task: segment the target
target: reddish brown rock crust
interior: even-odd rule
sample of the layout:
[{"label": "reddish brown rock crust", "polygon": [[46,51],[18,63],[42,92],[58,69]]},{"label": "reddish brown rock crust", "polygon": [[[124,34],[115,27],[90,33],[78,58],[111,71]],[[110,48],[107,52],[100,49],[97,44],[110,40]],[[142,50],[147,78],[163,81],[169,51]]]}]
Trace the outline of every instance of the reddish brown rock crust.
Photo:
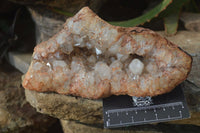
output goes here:
[{"label": "reddish brown rock crust", "polygon": [[[105,22],[90,10],[89,8],[85,7],[78,12],[74,17],[68,19],[64,25],[64,29],[47,41],[43,42],[35,47],[33,55],[33,59],[29,69],[25,76],[23,83],[24,88],[44,92],[52,91],[62,94],[68,94],[94,99],[107,97],[113,94],[116,95],[127,94],[131,96],[153,96],[165,93],[171,91],[176,86],[186,79],[190,71],[192,60],[188,54],[175,45],[151,30],[137,27],[132,27],[128,28],[113,26]],[[131,64],[135,59],[139,59],[144,65],[143,69],[139,70],[142,67],[134,67],[139,64]],[[137,69],[141,72],[134,72],[134,69]]]}]

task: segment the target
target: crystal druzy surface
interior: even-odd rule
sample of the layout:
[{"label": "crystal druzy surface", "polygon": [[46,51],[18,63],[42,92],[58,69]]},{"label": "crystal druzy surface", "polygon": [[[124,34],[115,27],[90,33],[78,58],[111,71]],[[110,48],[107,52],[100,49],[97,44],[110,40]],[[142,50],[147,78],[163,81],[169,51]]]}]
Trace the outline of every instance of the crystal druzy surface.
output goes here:
[{"label": "crystal druzy surface", "polygon": [[100,18],[87,7],[83,7],[74,17],[67,19],[63,29],[47,41],[41,43],[35,47],[30,67],[24,78],[23,83],[24,88],[41,92],[55,92],[63,94],[79,96],[92,99],[96,99],[110,96],[111,95],[120,95],[127,94],[131,96],[153,96],[165,93],[170,91],[187,78],[191,68],[192,59],[188,54],[172,43],[151,30],[138,27],[131,27],[127,28],[115,26],[109,24]]}]

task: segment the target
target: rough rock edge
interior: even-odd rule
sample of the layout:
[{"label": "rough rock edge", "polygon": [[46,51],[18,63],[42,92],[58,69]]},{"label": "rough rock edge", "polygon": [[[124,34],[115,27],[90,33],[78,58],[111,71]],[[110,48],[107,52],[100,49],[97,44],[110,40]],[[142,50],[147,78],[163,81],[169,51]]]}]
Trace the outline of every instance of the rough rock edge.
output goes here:
[{"label": "rough rock edge", "polygon": [[[80,20],[87,14],[91,14],[89,15],[89,19],[91,16],[108,27],[110,28],[117,29],[119,33],[118,34],[122,36],[124,34],[139,34],[143,36],[145,39],[145,36],[149,36],[155,40],[159,40],[161,42],[159,43],[155,43],[154,41],[154,48],[155,46],[159,53],[159,48],[164,47],[168,50],[173,50],[177,52],[177,58],[179,58],[178,63],[179,61],[179,66],[175,64],[174,68],[170,68],[169,72],[163,72],[164,76],[168,78],[168,82],[173,82],[167,86],[154,89],[145,88],[140,88],[140,87],[137,82],[136,85],[139,88],[133,92],[132,88],[128,88],[130,84],[120,83],[127,87],[128,85],[127,89],[122,87],[120,89],[118,92],[112,91],[112,87],[104,87],[102,84],[105,84],[104,81],[100,82],[100,85],[97,86],[98,91],[101,87],[101,90],[99,94],[93,94],[90,96],[83,94],[83,92],[77,89],[77,87],[77,85],[74,89],[70,88],[68,92],[62,92],[62,94],[71,94],[75,95],[89,98],[96,99],[109,96],[112,94],[127,94],[133,96],[153,96],[165,93],[171,91],[175,86],[179,84],[183,81],[185,80],[191,69],[191,57],[184,53],[184,51],[180,50],[180,48],[163,38],[154,32],[152,31],[141,28],[127,28],[115,27],[108,24],[102,20],[97,16],[89,9],[85,7],[76,15],[73,18],[67,20],[67,24],[66,22],[65,27],[66,30],[70,30],[70,27],[66,27],[66,26],[71,20],[72,19],[72,21],[76,21]],[[45,87],[46,84],[42,82],[38,83],[34,81],[34,83],[30,83],[32,82],[31,71],[32,67],[30,67],[28,72],[25,77],[23,84],[24,88],[40,91],[55,91],[59,93],[61,93],[56,87],[56,89],[51,86]],[[40,47],[44,47],[47,43],[41,43],[40,45],[35,48],[34,56],[37,52],[39,52],[37,58],[45,59],[39,54],[42,54]],[[57,36],[60,34],[58,34],[50,40],[54,40],[56,36]],[[168,74],[171,73],[176,73],[176,78],[175,75]],[[159,77],[156,82],[161,82]],[[71,33],[76,32],[71,29]],[[153,84],[152,83],[154,80],[149,83],[149,84]],[[177,76],[177,71],[179,74],[179,76]],[[33,85],[36,84],[37,88]],[[151,80],[149,79],[143,79],[146,80]],[[158,64],[158,59],[157,60],[156,64],[157,62]],[[88,16],[86,15],[86,19]],[[161,45],[160,43],[164,43]],[[81,86],[78,87],[79,88],[81,88]],[[176,57],[171,57],[174,58]],[[81,82],[80,85],[82,84]]]}]

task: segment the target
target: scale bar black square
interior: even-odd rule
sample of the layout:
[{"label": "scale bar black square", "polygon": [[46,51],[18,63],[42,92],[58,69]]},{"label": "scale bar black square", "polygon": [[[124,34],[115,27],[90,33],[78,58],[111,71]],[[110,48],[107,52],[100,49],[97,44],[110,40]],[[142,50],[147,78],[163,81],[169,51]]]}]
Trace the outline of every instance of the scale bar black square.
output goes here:
[{"label": "scale bar black square", "polygon": [[149,106],[138,107],[134,106],[132,99],[132,97],[126,95],[118,96],[112,96],[108,98],[103,99],[103,105],[104,123],[104,127],[107,128],[115,128],[120,127],[137,125],[153,123],[182,119],[188,118],[190,117],[189,112],[184,96],[182,89],[178,86],[171,92],[163,95],[157,96],[152,98],[153,102],[153,104]]}]

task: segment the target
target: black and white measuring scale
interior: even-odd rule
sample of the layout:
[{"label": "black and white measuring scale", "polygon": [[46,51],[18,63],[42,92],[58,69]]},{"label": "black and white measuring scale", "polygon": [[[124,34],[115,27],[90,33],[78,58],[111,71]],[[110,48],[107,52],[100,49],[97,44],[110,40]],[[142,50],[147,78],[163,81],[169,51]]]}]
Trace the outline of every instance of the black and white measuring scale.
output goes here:
[{"label": "black and white measuring scale", "polygon": [[103,107],[104,123],[104,127],[107,128],[113,128],[130,126],[137,125],[154,123],[182,119],[188,118],[190,117],[189,110],[186,103],[183,92],[180,86],[177,86],[174,90],[169,93],[161,95],[154,97],[144,97],[146,98],[138,97],[133,97],[125,95],[119,96],[113,96],[103,99]]}]

